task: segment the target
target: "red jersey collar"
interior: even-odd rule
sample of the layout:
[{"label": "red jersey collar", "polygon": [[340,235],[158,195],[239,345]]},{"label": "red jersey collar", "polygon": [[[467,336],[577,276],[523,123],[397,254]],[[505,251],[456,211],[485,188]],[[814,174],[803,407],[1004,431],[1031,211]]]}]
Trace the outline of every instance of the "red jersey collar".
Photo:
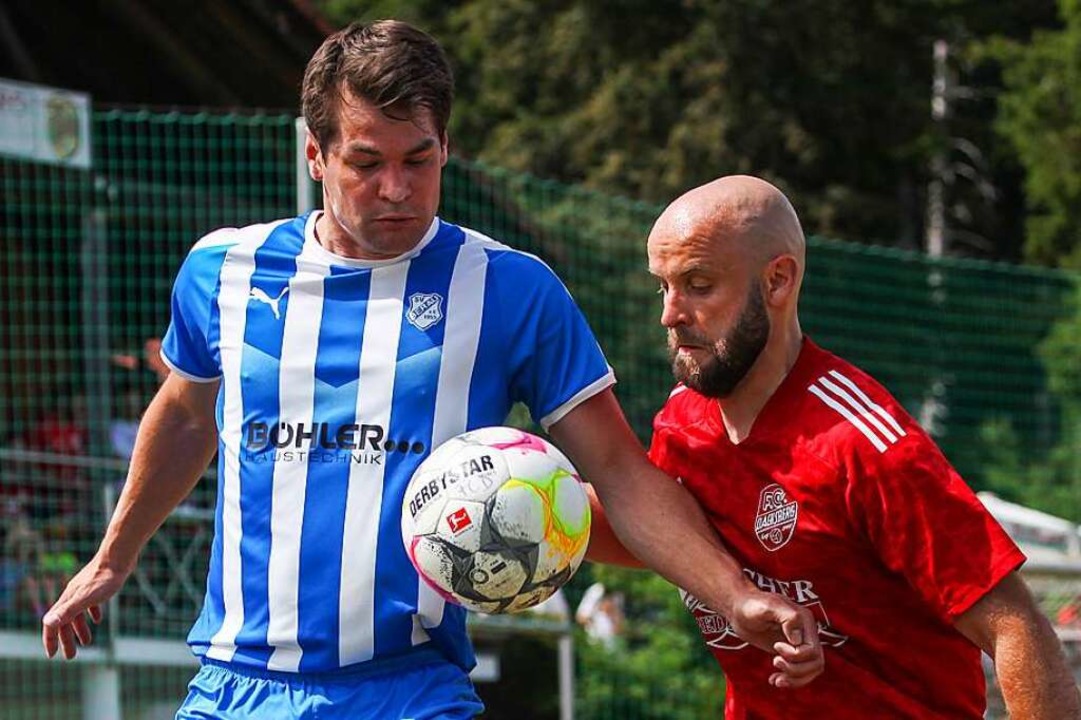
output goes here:
[{"label": "red jersey collar", "polygon": [[[785,423],[786,418],[782,416],[775,420],[776,408],[791,407],[790,401],[797,399],[800,394],[804,393],[821,365],[821,359],[825,352],[820,348],[805,334],[802,341],[800,352],[793,366],[758,414],[747,437],[740,445],[755,441],[777,422]],[[721,437],[728,438],[722,415],[719,401],[708,399],[709,410],[706,415],[710,428]]]}]

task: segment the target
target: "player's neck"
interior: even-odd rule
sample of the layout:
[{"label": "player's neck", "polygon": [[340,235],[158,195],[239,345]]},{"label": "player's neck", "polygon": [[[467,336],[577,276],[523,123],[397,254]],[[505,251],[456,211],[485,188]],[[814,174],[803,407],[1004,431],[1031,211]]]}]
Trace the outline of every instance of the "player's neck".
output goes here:
[{"label": "player's neck", "polygon": [[782,337],[772,338],[751,369],[729,397],[717,400],[728,438],[735,444],[743,442],[751,433],[758,416],[785,379],[798,359],[802,345],[802,333],[797,322]]},{"label": "player's neck", "polygon": [[421,238],[407,247],[395,248],[388,250],[381,250],[351,236],[345,228],[328,212],[322,211],[316,221],[313,231],[317,242],[328,252],[339,257],[356,260],[373,261],[385,261],[394,259],[402,256],[415,248]]}]

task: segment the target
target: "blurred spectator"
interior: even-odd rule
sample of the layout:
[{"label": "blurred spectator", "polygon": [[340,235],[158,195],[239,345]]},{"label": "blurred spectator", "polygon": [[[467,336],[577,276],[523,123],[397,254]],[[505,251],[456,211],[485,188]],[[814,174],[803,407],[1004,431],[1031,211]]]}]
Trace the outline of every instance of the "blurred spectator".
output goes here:
[{"label": "blurred spectator", "polygon": [[529,609],[530,613],[538,617],[548,620],[556,620],[563,623],[570,622],[570,610],[568,602],[562,588],[558,588],[554,594],[544,601]]},{"label": "blurred spectator", "polygon": [[40,618],[47,606],[42,596],[37,574],[44,551],[44,545],[41,535],[32,527],[30,520],[19,501],[9,498],[2,506],[3,539],[0,557],[0,612],[8,613],[21,610],[32,610]]},{"label": "blurred spectator", "polygon": [[161,358],[161,338],[153,337],[147,339],[144,343],[144,360],[148,368],[155,373],[159,385],[163,383],[170,373],[170,369]]},{"label": "blurred spectator", "polygon": [[36,617],[40,618],[48,608],[59,596],[61,592],[77,570],[78,560],[72,550],[67,525],[61,523],[50,526],[46,531],[43,551],[40,555],[36,575],[38,594],[34,599],[33,609]]},{"label": "blurred spectator", "polygon": [[132,387],[121,392],[117,400],[117,411],[109,421],[109,433],[110,447],[114,455],[127,460],[131,458],[140,421],[145,407],[145,403],[142,395],[138,389]]},{"label": "blurred spectator", "polygon": [[80,456],[85,454],[88,440],[87,419],[87,403],[84,395],[74,395],[66,398],[62,396],[58,401],[57,407],[47,411],[38,424],[30,429],[25,440],[27,449],[40,452],[69,456]]},{"label": "blurred spectator", "polygon": [[1057,613],[1055,618],[1058,626],[1063,627],[1074,628],[1081,627],[1081,594],[1072,600],[1064,604]]},{"label": "blurred spectator", "polygon": [[575,616],[577,622],[582,625],[590,639],[600,643],[610,649],[615,648],[623,630],[624,617],[623,612],[623,596],[619,593],[608,593],[602,583],[595,583],[587,589],[578,606]]},{"label": "blurred spectator", "polygon": [[8,613],[22,611],[33,612],[35,619],[40,619],[71,577],[77,566],[77,559],[68,547],[66,525],[61,523],[53,526],[45,536],[34,527],[30,518],[17,501],[9,500],[4,503],[1,516],[3,531],[2,552],[0,556],[0,612]]},{"label": "blurred spectator", "polygon": [[28,510],[31,517],[42,519],[69,517],[79,512],[84,505],[89,486],[86,470],[77,464],[64,462],[65,458],[86,456],[88,443],[87,406],[85,396],[78,394],[59,398],[55,408],[48,410],[37,424],[31,427],[24,437],[14,443],[15,448],[56,456],[56,462],[44,461],[29,463],[26,469],[16,475],[16,482],[22,482],[30,491]]},{"label": "blurred spectator", "polygon": [[145,370],[153,373],[159,386],[165,381],[171,371],[161,358],[161,339],[157,337],[149,337],[144,341],[141,355],[136,353],[120,353],[112,355],[111,360],[114,365],[130,371],[136,371]]}]

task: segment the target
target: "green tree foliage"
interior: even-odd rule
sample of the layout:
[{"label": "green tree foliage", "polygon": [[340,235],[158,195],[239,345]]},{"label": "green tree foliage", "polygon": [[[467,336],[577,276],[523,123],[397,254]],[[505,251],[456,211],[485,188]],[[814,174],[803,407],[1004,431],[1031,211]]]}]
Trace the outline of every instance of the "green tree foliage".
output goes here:
[{"label": "green tree foliage", "polygon": [[1061,319],[1055,323],[1037,349],[1048,379],[1049,388],[1053,394],[1057,413],[1059,442],[1046,453],[1033,453],[1009,417],[1000,417],[986,423],[982,429],[982,445],[986,454],[985,463],[989,488],[1008,499],[1080,522],[1081,520],[1081,422],[1081,284],[1064,305]]},{"label": "green tree foliage", "polygon": [[439,3],[428,0],[324,0],[334,21],[395,16],[418,22],[442,39],[457,69],[458,97],[451,129],[455,153],[471,159],[652,202],[667,201],[685,189],[724,173],[749,172],[772,179],[792,196],[809,230],[832,237],[913,247],[922,245],[923,197],[931,152],[956,140],[949,132],[962,132],[965,146],[981,159],[960,169],[950,206],[957,238],[975,237],[956,249],[981,256],[1012,257],[1013,208],[1020,202],[1011,192],[975,194],[965,187],[965,175],[990,188],[1016,181],[1010,161],[989,149],[992,103],[953,100],[953,129],[933,126],[930,114],[933,40],[944,36],[959,46],[991,34],[1023,33],[1053,12],[1053,0],[991,7],[976,0],[851,1],[829,0],[795,3],[778,0],[575,0],[461,0]]},{"label": "green tree foliage", "polygon": [[579,699],[576,716],[582,720],[697,720],[701,718],[719,717],[723,714],[724,678],[714,659],[710,655],[691,616],[683,606],[679,593],[665,581],[652,573],[601,566],[590,566],[586,569],[612,593],[620,593],[626,598],[628,619],[622,634],[614,645],[608,646],[583,638],[578,644],[582,667],[589,669],[577,677]]},{"label": "green tree foliage", "polygon": [[[1081,1],[1059,0],[1060,29],[1038,31],[1025,41],[998,38],[981,46],[978,54],[1001,64],[1005,91],[1000,95],[996,129],[1015,152],[1024,170],[1028,213],[1026,222],[1025,255],[1032,262],[1081,270]],[[989,478],[993,488],[1010,498],[1081,522],[1081,370],[1081,291],[1076,293],[1038,348],[1057,412],[1059,442],[1049,453],[1033,457],[1009,420],[1004,417],[984,427],[985,445],[991,452]]]},{"label": "green tree foliage", "polygon": [[999,99],[998,129],[1014,148],[1026,174],[1025,189],[1029,207],[1025,248],[1025,257],[1037,263],[1081,269],[1081,109],[1081,3],[1076,0],[1060,0],[1059,7],[1064,27],[1060,30],[1036,32],[1027,43],[1000,39],[987,45],[984,52],[1002,63],[1006,90]]},{"label": "green tree foliage", "polygon": [[521,1],[504,3],[469,2],[452,15],[452,26],[464,42],[452,49],[467,75],[457,135],[461,151],[492,163],[647,200],[666,200],[689,187],[724,173],[751,172],[771,177],[796,196],[808,222],[822,233],[891,239],[903,223],[897,201],[900,185],[914,180],[920,133],[927,123],[930,68],[931,2],[911,3],[902,11],[885,8],[884,3],[678,2],[570,2],[543,4]]}]

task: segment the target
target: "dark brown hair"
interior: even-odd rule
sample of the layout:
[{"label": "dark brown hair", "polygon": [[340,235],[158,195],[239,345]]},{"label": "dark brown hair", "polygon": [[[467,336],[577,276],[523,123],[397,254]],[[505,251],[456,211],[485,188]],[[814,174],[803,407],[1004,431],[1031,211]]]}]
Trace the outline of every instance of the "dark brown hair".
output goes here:
[{"label": "dark brown hair", "polygon": [[301,97],[303,114],[308,128],[324,151],[338,138],[338,110],[345,90],[387,112],[396,106],[406,111],[406,118],[411,119],[423,108],[429,111],[440,136],[446,131],[453,97],[453,76],[446,55],[436,40],[426,33],[404,22],[393,20],[384,20],[368,25],[354,23],[328,37],[309,61],[304,76]]}]

